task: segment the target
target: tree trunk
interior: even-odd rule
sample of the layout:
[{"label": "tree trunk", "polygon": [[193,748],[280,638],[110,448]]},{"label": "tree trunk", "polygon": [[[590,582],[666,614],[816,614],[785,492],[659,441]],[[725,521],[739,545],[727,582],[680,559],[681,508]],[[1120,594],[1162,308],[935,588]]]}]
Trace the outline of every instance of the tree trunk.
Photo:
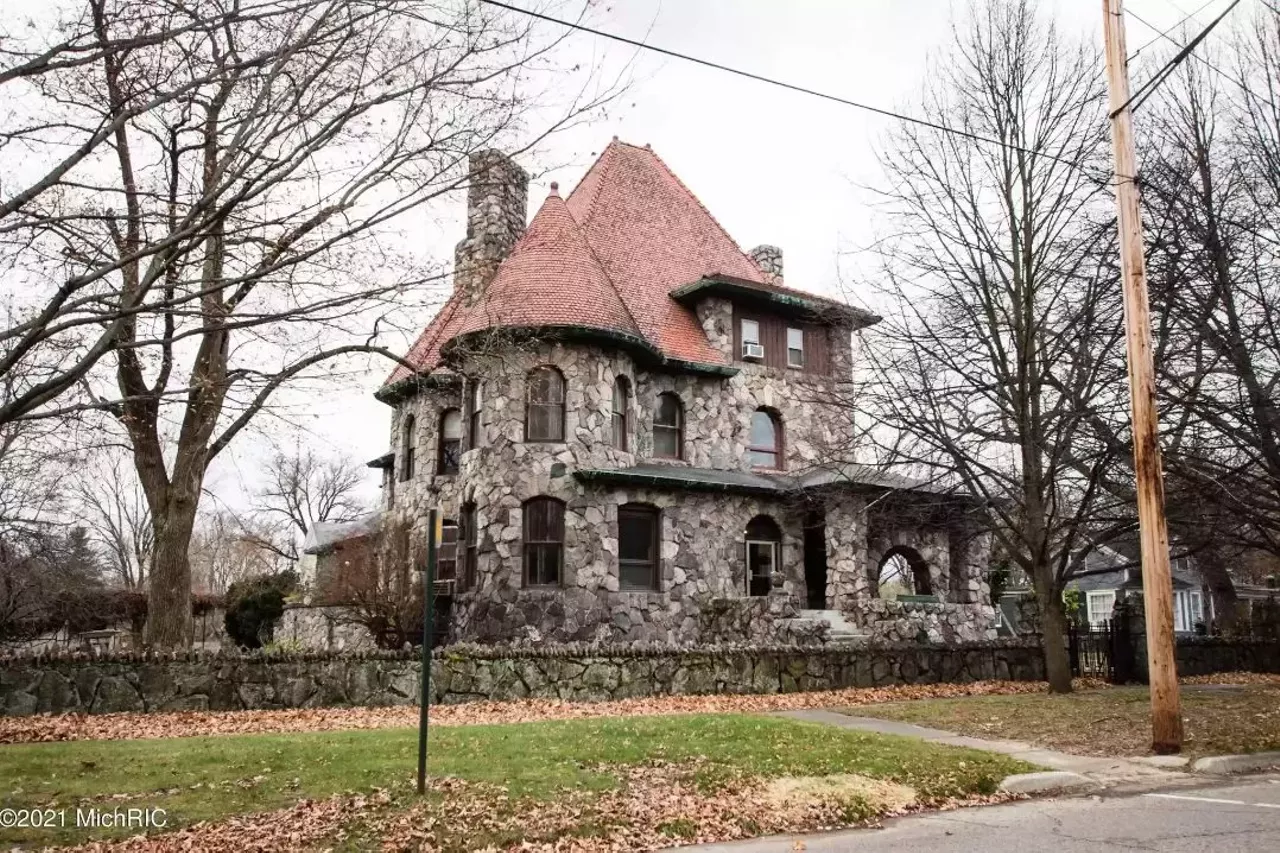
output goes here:
[{"label": "tree trunk", "polygon": [[[1213,615],[1212,622],[1221,633],[1232,633],[1237,621],[1239,599],[1222,555],[1210,549],[1196,556],[1196,560],[1212,601]],[[1211,623],[1207,608],[1204,615],[1206,624]]]},{"label": "tree trunk", "polygon": [[148,587],[148,612],[143,644],[150,649],[169,650],[189,648],[191,637],[191,574],[189,552],[197,505],[195,499],[187,499],[171,507],[169,512],[157,514],[152,571]]},{"label": "tree trunk", "polygon": [[[1055,585],[1048,576],[1050,572],[1049,566],[1037,567],[1035,587],[1040,614],[1040,623],[1046,675],[1051,693],[1072,693],[1072,675],[1069,655],[1064,643],[1066,632],[1066,616],[1061,596]],[[1040,574],[1045,575],[1042,584]]]}]

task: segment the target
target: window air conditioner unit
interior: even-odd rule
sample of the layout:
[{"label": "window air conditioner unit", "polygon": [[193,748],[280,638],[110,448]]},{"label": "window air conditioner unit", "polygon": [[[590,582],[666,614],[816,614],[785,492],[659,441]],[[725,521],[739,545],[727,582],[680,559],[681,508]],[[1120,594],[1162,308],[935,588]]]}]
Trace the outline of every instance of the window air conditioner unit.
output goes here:
[{"label": "window air conditioner unit", "polygon": [[751,359],[763,359],[765,354],[764,346],[761,343],[743,343],[743,357]]},{"label": "window air conditioner unit", "polygon": [[451,596],[455,594],[456,590],[456,579],[448,579],[446,580],[437,580],[434,584],[434,595],[439,596]]}]

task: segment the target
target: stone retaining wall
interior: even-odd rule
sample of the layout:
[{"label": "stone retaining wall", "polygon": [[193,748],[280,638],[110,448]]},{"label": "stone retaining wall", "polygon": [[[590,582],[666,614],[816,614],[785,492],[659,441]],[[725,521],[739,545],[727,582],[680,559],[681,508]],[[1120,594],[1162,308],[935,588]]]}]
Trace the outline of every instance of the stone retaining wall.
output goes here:
[{"label": "stone retaining wall", "polygon": [[[987,679],[1043,680],[1043,664],[1038,646],[1018,640],[962,646],[892,645],[873,647],[711,647],[691,650],[672,647],[549,647],[530,649],[451,647],[436,651],[432,663],[433,701],[446,703],[538,697],[590,701],[672,694],[773,693],[919,683],[964,682]],[[165,659],[130,656],[90,659],[0,659],[0,713],[11,716],[37,713],[202,710],[417,704],[420,662],[412,652],[378,652],[362,655],[303,654],[271,656],[189,656]]]}]

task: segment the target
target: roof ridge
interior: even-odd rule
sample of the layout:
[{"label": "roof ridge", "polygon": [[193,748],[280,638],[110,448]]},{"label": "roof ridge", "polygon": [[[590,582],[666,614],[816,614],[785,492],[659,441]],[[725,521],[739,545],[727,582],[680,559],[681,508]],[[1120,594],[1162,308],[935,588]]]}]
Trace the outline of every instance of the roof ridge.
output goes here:
[{"label": "roof ridge", "polygon": [[670,178],[674,180],[677,186],[692,199],[740,255],[750,263],[755,269],[761,273],[762,278],[767,278],[763,271],[751,256],[746,253],[739,244],[702,201],[698,195],[694,193],[660,156],[648,145],[642,147],[630,145],[649,154],[660,165]]},{"label": "roof ridge", "polygon": [[[592,258],[601,271],[605,280],[610,286],[630,321],[639,334],[641,338],[653,345],[660,348],[660,341],[650,341],[613,278],[583,230],[581,225],[574,216],[565,199],[561,199],[561,203]],[[555,197],[559,198],[558,192]]]},{"label": "roof ridge", "polygon": [[[600,154],[591,166],[575,185],[573,189],[564,200],[567,208],[569,201],[583,185],[587,183],[593,173],[599,167],[602,171],[600,179],[595,182],[591,195],[586,204],[587,218],[589,219],[594,212],[596,203],[605,185],[603,170],[608,167],[603,165],[607,155],[615,145],[624,145],[628,143],[621,143],[616,135]],[[580,227],[585,223],[578,223]]]}]

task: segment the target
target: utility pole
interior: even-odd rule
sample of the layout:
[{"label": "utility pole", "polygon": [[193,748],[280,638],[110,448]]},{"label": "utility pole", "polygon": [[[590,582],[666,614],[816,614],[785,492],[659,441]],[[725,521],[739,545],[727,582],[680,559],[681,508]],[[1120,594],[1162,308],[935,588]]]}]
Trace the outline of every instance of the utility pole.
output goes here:
[{"label": "utility pole", "polygon": [[1172,604],[1172,585],[1157,417],[1148,298],[1130,98],[1122,0],[1103,0],[1105,45],[1115,173],[1131,405],[1133,447],[1140,534],[1148,665],[1152,711],[1152,750],[1159,755],[1181,751],[1183,732],[1176,668]]}]

